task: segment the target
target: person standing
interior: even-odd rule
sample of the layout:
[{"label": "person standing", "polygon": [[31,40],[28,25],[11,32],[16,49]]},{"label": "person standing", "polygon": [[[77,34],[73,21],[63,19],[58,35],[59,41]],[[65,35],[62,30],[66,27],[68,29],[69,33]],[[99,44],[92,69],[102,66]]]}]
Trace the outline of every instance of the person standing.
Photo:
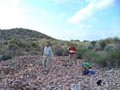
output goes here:
[{"label": "person standing", "polygon": [[51,60],[53,59],[53,53],[50,42],[47,42],[44,48],[43,55],[43,64],[45,68],[45,70],[48,74],[51,64]]},{"label": "person standing", "polygon": [[72,45],[71,43],[71,45],[68,50],[69,50],[69,63],[71,67],[73,63],[74,61],[77,65],[76,54],[76,48],[73,43]]}]

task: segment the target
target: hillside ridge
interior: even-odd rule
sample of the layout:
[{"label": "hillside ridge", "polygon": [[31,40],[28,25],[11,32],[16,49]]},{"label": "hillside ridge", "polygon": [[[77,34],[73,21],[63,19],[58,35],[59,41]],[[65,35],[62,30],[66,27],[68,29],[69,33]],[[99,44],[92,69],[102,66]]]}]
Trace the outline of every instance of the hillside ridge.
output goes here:
[{"label": "hillside ridge", "polygon": [[52,39],[56,39],[52,37],[42,33],[35,30],[28,29],[22,28],[13,28],[11,29],[0,29],[0,39],[4,39],[15,38],[41,38]]}]

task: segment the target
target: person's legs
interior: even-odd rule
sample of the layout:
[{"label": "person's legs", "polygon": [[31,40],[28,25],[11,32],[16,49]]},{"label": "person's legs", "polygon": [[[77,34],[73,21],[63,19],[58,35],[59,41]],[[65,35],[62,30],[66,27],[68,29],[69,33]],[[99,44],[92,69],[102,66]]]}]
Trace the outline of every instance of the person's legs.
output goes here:
[{"label": "person's legs", "polygon": [[76,66],[77,65],[77,61],[76,56],[77,55],[73,54],[73,62]]},{"label": "person's legs", "polygon": [[45,55],[43,59],[43,65],[46,69],[46,66],[47,56]]},{"label": "person's legs", "polygon": [[73,62],[73,54],[70,54],[69,57],[69,65],[72,66]]},{"label": "person's legs", "polygon": [[70,54],[69,58],[70,56],[69,60],[69,64],[72,65],[74,64],[77,65],[77,61],[76,56],[75,54]]},{"label": "person's legs", "polygon": [[50,70],[49,69],[51,65],[51,60],[50,56],[47,56],[46,63],[46,70]]},{"label": "person's legs", "polygon": [[44,68],[45,66],[45,70],[44,74],[48,74],[49,73],[50,63],[51,63],[50,58],[49,56],[45,56],[43,62]]}]

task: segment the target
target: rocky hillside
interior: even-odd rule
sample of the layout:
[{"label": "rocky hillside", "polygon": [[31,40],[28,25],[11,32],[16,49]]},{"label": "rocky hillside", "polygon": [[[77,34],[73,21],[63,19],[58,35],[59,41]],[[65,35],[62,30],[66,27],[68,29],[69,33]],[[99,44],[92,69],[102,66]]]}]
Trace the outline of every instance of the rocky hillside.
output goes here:
[{"label": "rocky hillside", "polygon": [[15,28],[11,29],[8,29],[0,30],[0,39],[4,39],[7,40],[5,39],[16,38],[22,38],[20,39],[29,38],[42,38],[53,39],[53,38],[49,36],[39,32],[33,30],[21,28]]},{"label": "rocky hillside", "polygon": [[[65,64],[68,57],[54,57],[52,64],[52,66],[50,71],[48,74],[44,74],[43,71],[44,69],[42,65],[42,56],[22,56],[14,58],[12,60],[2,61],[0,64],[0,90],[120,90],[120,69],[113,69],[109,70],[101,68],[96,68],[96,65],[93,64],[93,67],[96,72],[96,74],[94,75],[85,75],[85,76],[81,74],[81,63],[84,61],[79,59],[77,65],[74,65],[70,67],[66,67]],[[97,86],[96,82],[99,80],[102,80],[102,86]]]},{"label": "rocky hillside", "polygon": [[[41,54],[43,49],[44,43],[47,43],[45,42],[49,40],[52,41],[57,41],[57,39],[56,39],[44,34],[33,30],[20,28],[12,28],[14,29],[0,30],[0,59],[0,60],[7,60],[9,58],[16,56],[28,55],[29,54],[39,55]],[[1,57],[4,57],[5,55],[5,58],[3,59]],[[6,57],[7,56],[7,59]]]}]

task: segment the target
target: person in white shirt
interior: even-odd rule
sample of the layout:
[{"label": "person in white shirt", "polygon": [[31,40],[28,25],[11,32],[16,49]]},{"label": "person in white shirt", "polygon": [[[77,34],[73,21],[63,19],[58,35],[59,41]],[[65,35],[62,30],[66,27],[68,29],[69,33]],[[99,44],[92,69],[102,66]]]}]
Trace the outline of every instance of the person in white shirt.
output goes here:
[{"label": "person in white shirt", "polygon": [[45,68],[45,70],[48,74],[51,64],[51,61],[53,57],[53,53],[50,42],[47,42],[44,48],[43,55],[44,59],[43,57],[43,64]]}]

